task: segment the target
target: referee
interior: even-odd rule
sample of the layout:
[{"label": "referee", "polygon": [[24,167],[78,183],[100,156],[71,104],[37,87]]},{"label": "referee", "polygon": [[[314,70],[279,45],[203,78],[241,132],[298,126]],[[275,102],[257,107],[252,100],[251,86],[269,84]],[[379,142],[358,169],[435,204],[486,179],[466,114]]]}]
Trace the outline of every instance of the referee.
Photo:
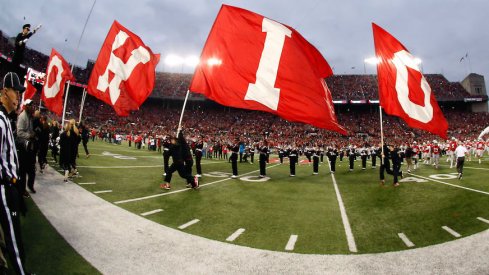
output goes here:
[{"label": "referee", "polygon": [[18,177],[18,159],[12,131],[12,125],[8,118],[10,114],[17,109],[19,102],[19,93],[21,93],[26,89],[21,85],[17,74],[10,72],[3,77],[3,85],[0,94],[0,156],[0,182],[1,201],[0,206],[0,220],[9,257],[16,274],[25,274],[24,259],[24,253],[20,229],[19,200],[20,198],[15,187]]}]

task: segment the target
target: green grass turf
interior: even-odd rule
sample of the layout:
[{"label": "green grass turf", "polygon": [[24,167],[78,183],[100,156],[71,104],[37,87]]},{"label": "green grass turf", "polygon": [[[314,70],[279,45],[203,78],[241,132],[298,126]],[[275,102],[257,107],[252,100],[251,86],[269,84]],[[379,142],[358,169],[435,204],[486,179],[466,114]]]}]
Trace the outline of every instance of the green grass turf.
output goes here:
[{"label": "green grass turf", "polygon": [[[26,271],[38,274],[101,274],[93,267],[68,244],[49,222],[41,212],[34,202],[30,199],[26,199],[28,210],[26,216],[21,218],[21,227],[26,259]],[[14,274],[11,268],[7,274]]]},{"label": "green grass turf", "polygon": [[[283,252],[290,235],[299,235],[293,252],[316,254],[350,254],[332,179],[326,163],[321,164],[319,176],[312,176],[312,167],[306,164],[297,166],[297,177],[290,177],[288,164],[280,165],[268,164],[267,174],[271,179],[265,182],[252,182],[205,175],[201,180],[202,187],[196,191],[185,188],[185,182],[175,173],[172,182],[172,190],[166,191],[159,188],[163,171],[161,154],[144,149],[138,150],[124,145],[115,145],[98,141],[88,144],[92,155],[89,159],[82,157],[78,159],[79,170],[82,177],[73,180],[78,183],[96,181],[96,185],[83,185],[89,192],[112,189],[111,193],[98,194],[101,198],[137,214],[159,209],[165,211],[145,217],[155,222],[177,229],[181,225],[197,218],[200,222],[182,230],[189,233],[224,242],[227,237],[240,228],[245,228],[245,232],[232,243],[239,245]],[[461,189],[431,181],[421,183],[406,182],[395,188],[391,185],[392,177],[387,174],[385,187],[380,187],[377,169],[360,170],[360,161],[355,162],[355,171],[348,173],[347,160],[338,163],[336,177],[359,253],[369,253],[404,250],[408,249],[398,236],[402,231],[418,247],[428,246],[456,239],[441,228],[445,225],[466,236],[488,229],[489,225],[475,219],[479,216],[489,220],[489,195]],[[475,162],[467,162],[463,180],[447,179],[441,181],[480,190],[489,193],[489,183],[483,180],[489,172],[489,158],[480,165]],[[203,166],[204,173],[215,172],[231,173],[231,165],[225,161],[204,159]],[[445,166],[437,170],[427,165],[422,165],[415,173],[425,177],[436,174],[448,174],[456,171]],[[258,162],[255,158],[255,164],[238,163],[239,175],[258,176]],[[119,201],[167,193],[171,194],[148,199],[124,203]],[[137,159],[122,159],[113,157],[109,152]],[[97,169],[97,167],[119,166],[124,168]],[[178,193],[170,193],[178,190],[186,190]],[[447,165],[443,158],[442,165]]]}]

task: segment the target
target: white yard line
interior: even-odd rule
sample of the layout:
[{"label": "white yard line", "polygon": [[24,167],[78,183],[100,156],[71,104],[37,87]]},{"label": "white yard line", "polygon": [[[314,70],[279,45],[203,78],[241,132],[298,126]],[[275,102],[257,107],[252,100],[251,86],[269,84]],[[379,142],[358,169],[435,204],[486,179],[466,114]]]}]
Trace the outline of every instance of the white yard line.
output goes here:
[{"label": "white yard line", "polygon": [[92,193],[97,194],[106,193],[110,193],[113,191],[111,190],[102,190],[98,191],[95,191]]},{"label": "white yard line", "polygon": [[481,217],[477,217],[477,219],[485,223],[489,224],[489,220],[485,219]]},{"label": "white yard line", "polygon": [[80,185],[93,185],[97,183],[95,182],[87,182],[83,183],[77,183]]},{"label": "white yard line", "polygon": [[[334,174],[331,174],[332,179],[340,210],[341,216],[347,239],[347,241],[350,252],[354,252],[354,253],[358,252],[353,234],[351,228],[343,201],[338,187],[337,184]],[[331,172],[331,168],[329,160],[328,163]]]},{"label": "white yard line", "polygon": [[489,195],[489,192],[487,192],[475,189],[462,186],[457,185],[444,182],[427,177],[426,177],[411,173],[409,173],[410,175],[424,179],[440,183],[457,188],[459,188],[475,192],[480,193],[487,195]]},{"label": "white yard line", "polygon": [[443,229],[449,233],[453,236],[457,238],[461,237],[461,235],[457,232],[447,226],[442,226],[442,230]]},{"label": "white yard line", "polygon": [[[164,196],[182,192],[193,190],[192,188],[185,188],[187,189],[182,189],[174,191],[163,193],[148,196],[137,198],[119,201],[113,202],[116,204],[120,204],[137,201],[149,199]],[[208,183],[204,184],[202,184],[198,187],[200,188],[217,183],[233,179],[231,178],[226,178],[224,179],[223,179]],[[253,173],[257,172],[260,170],[256,170],[240,175],[239,177]],[[276,164],[266,168],[272,168],[279,165],[280,164]]]},{"label": "white yard line", "polygon": [[285,248],[285,250],[290,251],[294,250],[295,244],[298,238],[298,235],[291,235],[289,239]]},{"label": "white yard line", "polygon": [[179,227],[177,228],[182,230],[190,226],[199,222],[201,221],[199,219],[195,219],[193,220],[192,220],[184,224],[179,226]]},{"label": "white yard line", "polygon": [[157,209],[155,210],[154,210],[146,212],[139,214],[142,216],[146,216],[158,213],[163,211],[163,209]]},{"label": "white yard line", "polygon": [[[163,167],[163,165],[149,165],[147,166],[76,166],[79,168],[101,169],[117,169],[134,168],[150,168]],[[207,164],[220,163],[218,162],[207,162],[203,163],[200,164],[204,165]],[[59,170],[62,171],[64,170]]]},{"label": "white yard line", "polygon": [[231,242],[232,242],[236,239],[244,232],[245,232],[245,229],[243,228],[241,228],[237,230],[231,235],[227,238],[226,237],[226,241]]},{"label": "white yard line", "polygon": [[398,233],[398,235],[408,248],[409,247],[414,247],[415,245],[416,244],[412,243],[404,233]]}]

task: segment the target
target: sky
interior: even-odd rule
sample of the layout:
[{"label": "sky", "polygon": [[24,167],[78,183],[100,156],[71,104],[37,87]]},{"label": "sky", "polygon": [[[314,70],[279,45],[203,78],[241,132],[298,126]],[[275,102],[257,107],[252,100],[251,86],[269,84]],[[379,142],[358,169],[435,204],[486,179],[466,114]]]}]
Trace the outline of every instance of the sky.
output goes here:
[{"label": "sky", "polygon": [[[13,37],[21,31],[23,24],[30,23],[33,27],[42,23],[42,28],[30,40],[26,46],[49,55],[51,48],[55,48],[70,62],[84,67],[88,59],[96,59],[101,46],[113,21],[117,21],[136,34],[156,53],[161,53],[162,58],[156,70],[163,71],[193,73],[193,68],[185,66],[171,67],[163,61],[170,54],[182,56],[199,56],[217,14],[222,4],[232,5],[252,11],[292,27],[298,31],[322,53],[336,74],[376,74],[375,67],[364,63],[364,59],[375,55],[371,23],[374,22],[392,34],[415,56],[421,59],[423,73],[442,73],[449,81],[461,81],[471,72],[483,75],[489,79],[489,1],[485,0],[304,0],[259,0],[225,1],[203,0],[97,0],[76,0],[0,0],[0,30]],[[94,2],[95,4],[82,37],[82,30]],[[78,40],[81,46],[77,52]]]}]

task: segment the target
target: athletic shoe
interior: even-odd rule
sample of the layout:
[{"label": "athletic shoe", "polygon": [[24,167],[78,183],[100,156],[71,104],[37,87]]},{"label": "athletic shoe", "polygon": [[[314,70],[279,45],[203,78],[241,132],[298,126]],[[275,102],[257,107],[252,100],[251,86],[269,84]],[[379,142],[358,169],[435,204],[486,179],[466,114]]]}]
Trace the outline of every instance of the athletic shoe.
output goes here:
[{"label": "athletic shoe", "polygon": [[318,175],[318,173],[316,172],[314,172],[313,175]]},{"label": "athletic shoe", "polygon": [[200,177],[199,178],[203,176],[200,174],[196,174],[196,177]]},{"label": "athletic shoe", "polygon": [[167,190],[171,190],[169,189],[171,188],[169,183],[163,183],[165,184],[160,184],[160,188]]},{"label": "athletic shoe", "polygon": [[462,173],[459,173],[458,178],[460,181],[462,178]]},{"label": "athletic shoe", "polygon": [[192,184],[191,183],[187,183],[186,186],[188,188],[192,188]]},{"label": "athletic shoe", "polygon": [[264,175],[259,175],[260,178],[264,178],[266,176]]},{"label": "athletic shoe", "polygon": [[232,175],[231,177],[232,179],[236,179],[238,177],[236,175]]},{"label": "athletic shoe", "polygon": [[380,186],[381,184],[382,186],[385,184],[385,180],[381,180],[380,182]]},{"label": "athletic shoe", "polygon": [[30,196],[28,192],[26,190],[23,195],[24,198],[30,198]]},{"label": "athletic shoe", "polygon": [[394,185],[392,186],[397,187],[400,185],[397,181],[395,184],[394,182]]},{"label": "athletic shoe", "polygon": [[194,184],[193,188],[196,189],[200,188],[199,187],[199,181],[198,176],[194,176]]},{"label": "athletic shoe", "polygon": [[295,175],[291,174],[290,177],[295,177]]}]

